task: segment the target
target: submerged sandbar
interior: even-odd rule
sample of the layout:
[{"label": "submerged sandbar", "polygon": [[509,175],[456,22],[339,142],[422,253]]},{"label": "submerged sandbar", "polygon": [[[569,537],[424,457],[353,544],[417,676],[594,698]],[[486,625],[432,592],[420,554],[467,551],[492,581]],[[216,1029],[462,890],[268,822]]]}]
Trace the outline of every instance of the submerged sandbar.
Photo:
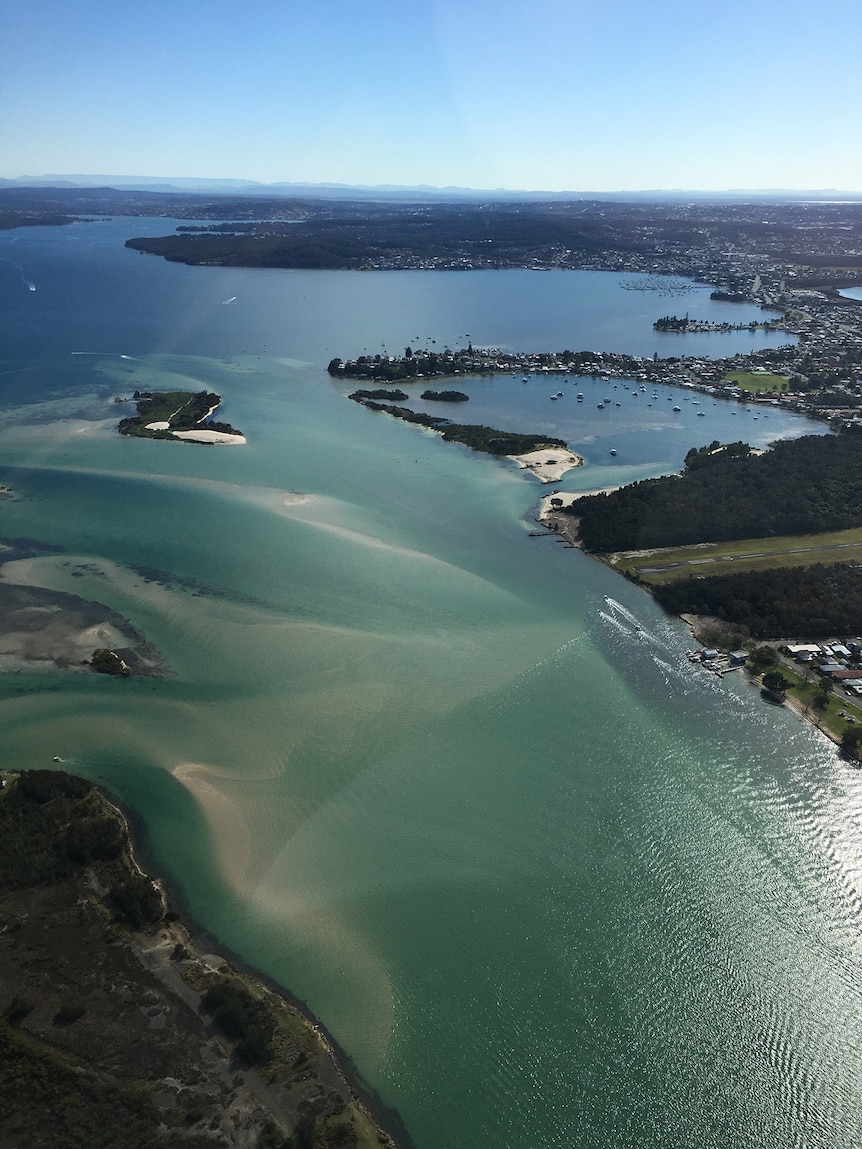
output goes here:
[{"label": "submerged sandbar", "polygon": [[69,593],[0,581],[0,671],[39,670],[92,671],[91,661],[96,650],[107,650],[116,654],[132,675],[156,677],[168,673],[168,667],[161,653],[122,616],[105,605]]}]

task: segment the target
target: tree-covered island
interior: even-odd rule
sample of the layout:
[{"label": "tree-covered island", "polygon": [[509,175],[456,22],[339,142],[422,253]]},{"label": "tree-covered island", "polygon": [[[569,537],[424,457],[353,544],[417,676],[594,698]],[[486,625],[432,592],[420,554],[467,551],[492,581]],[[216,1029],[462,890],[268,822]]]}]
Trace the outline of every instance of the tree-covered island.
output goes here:
[{"label": "tree-covered island", "polygon": [[721,322],[691,319],[688,315],[681,317],[674,315],[666,315],[656,320],[653,325],[653,329],[658,332],[671,333],[696,333],[764,330],[768,331],[785,330],[784,317],[760,321],[752,321],[745,323],[732,323],[725,321]]},{"label": "tree-covered island", "polygon": [[469,400],[469,396],[461,391],[453,390],[434,391],[429,389],[422,392],[420,397],[424,400],[429,401],[452,402],[465,402]]},{"label": "tree-covered island", "polygon": [[121,419],[118,428],[120,435],[159,439],[178,439],[200,443],[244,442],[243,434],[228,423],[214,421],[211,417],[221,404],[221,396],[204,390],[197,393],[181,391],[165,392],[137,391],[132,395],[138,409],[135,416]]},{"label": "tree-covered island", "polygon": [[565,441],[540,434],[513,433],[477,425],[457,424],[443,417],[430,415],[424,412],[415,412],[408,408],[362,398],[357,391],[349,396],[370,410],[387,413],[401,420],[438,431],[446,442],[457,442],[469,447],[473,450],[499,456],[518,456],[549,448],[568,449]]},{"label": "tree-covered island", "polygon": [[815,534],[862,526],[862,432],[852,430],[836,435],[812,435],[777,442],[766,452],[753,451],[746,443],[721,444],[716,442],[687,453],[683,475],[671,475],[630,484],[612,492],[578,499],[566,511],[579,520],[579,532],[584,548],[596,553],[636,549],[676,547],[734,540]]}]

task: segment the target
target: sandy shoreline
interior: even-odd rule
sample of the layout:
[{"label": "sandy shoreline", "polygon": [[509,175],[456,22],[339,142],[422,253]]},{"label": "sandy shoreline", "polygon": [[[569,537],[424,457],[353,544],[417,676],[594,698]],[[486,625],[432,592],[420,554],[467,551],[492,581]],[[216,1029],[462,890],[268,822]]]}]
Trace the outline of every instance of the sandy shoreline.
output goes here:
[{"label": "sandy shoreline", "polygon": [[244,445],[247,441],[245,436],[240,434],[231,434],[217,431],[201,429],[199,430],[177,431],[172,432],[173,437],[189,441],[209,444],[224,445]]},{"label": "sandy shoreline", "polygon": [[579,498],[598,494],[609,493],[620,488],[615,486],[579,492],[567,492],[555,491],[542,497],[536,521],[566,540],[569,546],[580,549],[581,545],[578,531],[579,521],[577,517],[563,512],[563,508],[568,507]]},{"label": "sandy shoreline", "polygon": [[[581,498],[602,494],[608,494],[620,489],[619,485],[602,488],[576,492],[565,492],[557,491],[542,497],[538,521],[545,521],[547,516],[551,515],[563,508],[569,506],[575,501]],[[551,504],[554,499],[554,505]]]},{"label": "sandy shoreline", "polygon": [[517,463],[520,468],[528,470],[532,473],[543,483],[557,482],[567,471],[583,465],[583,458],[566,448],[543,448],[543,449],[519,455],[511,455],[506,457]]},{"label": "sandy shoreline", "polygon": [[170,945],[161,947],[165,954],[169,953],[177,938],[187,947],[191,958],[215,969],[227,968],[276,996],[301,1016],[309,1031],[320,1044],[331,1066],[330,1073],[342,1083],[351,1096],[353,1105],[375,1126],[380,1145],[389,1149],[411,1149],[413,1143],[398,1111],[388,1106],[362,1076],[351,1058],[306,1004],[285,986],[257,969],[197,922],[182,891],[158,873],[158,866],[148,855],[142,843],[144,823],[136,812],[107,790],[99,787],[100,795],[118,812],[128,831],[132,864],[155,880],[167,904],[178,911],[179,919],[172,927]]}]

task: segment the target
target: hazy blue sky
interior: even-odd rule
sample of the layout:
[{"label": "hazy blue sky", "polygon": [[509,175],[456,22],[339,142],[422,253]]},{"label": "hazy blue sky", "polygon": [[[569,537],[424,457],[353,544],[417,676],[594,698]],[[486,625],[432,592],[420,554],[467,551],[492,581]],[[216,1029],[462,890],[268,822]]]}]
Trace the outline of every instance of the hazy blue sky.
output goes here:
[{"label": "hazy blue sky", "polygon": [[807,188],[862,190],[862,5],[859,0],[711,0],[602,0],[316,0],[263,3],[259,0],[149,0],[137,6],[111,0],[0,0],[0,177],[66,172],[250,178],[265,181],[425,184],[560,190]]}]

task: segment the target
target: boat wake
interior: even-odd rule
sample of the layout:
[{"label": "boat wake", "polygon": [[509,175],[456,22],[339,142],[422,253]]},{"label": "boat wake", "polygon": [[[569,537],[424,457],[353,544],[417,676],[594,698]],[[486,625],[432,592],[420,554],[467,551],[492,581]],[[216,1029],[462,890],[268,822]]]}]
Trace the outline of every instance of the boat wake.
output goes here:
[{"label": "boat wake", "polygon": [[622,634],[630,637],[633,633],[632,629],[624,624],[621,620],[617,619],[614,615],[606,613],[605,611],[599,610],[598,615],[603,621],[609,624]]},{"label": "boat wake", "polygon": [[604,600],[611,613],[599,610],[600,617],[610,622],[618,629],[627,634],[636,636],[640,641],[647,642],[666,651],[668,645],[666,639],[645,627],[634,613],[617,601],[606,595]]},{"label": "boat wake", "polygon": [[74,356],[92,356],[108,358],[115,356],[122,360],[141,361],[136,357],[125,354],[118,354],[114,352],[86,351],[71,351],[70,354]]},{"label": "boat wake", "polygon": [[615,615],[619,615],[626,619],[635,626],[640,627],[640,622],[636,615],[623,605],[609,596],[605,594],[604,601]]},{"label": "boat wake", "polygon": [[24,272],[24,267],[14,261],[4,257],[0,257],[0,262],[8,264],[19,272],[21,283],[28,288],[29,291],[36,292],[36,286],[35,282],[27,278]]}]

